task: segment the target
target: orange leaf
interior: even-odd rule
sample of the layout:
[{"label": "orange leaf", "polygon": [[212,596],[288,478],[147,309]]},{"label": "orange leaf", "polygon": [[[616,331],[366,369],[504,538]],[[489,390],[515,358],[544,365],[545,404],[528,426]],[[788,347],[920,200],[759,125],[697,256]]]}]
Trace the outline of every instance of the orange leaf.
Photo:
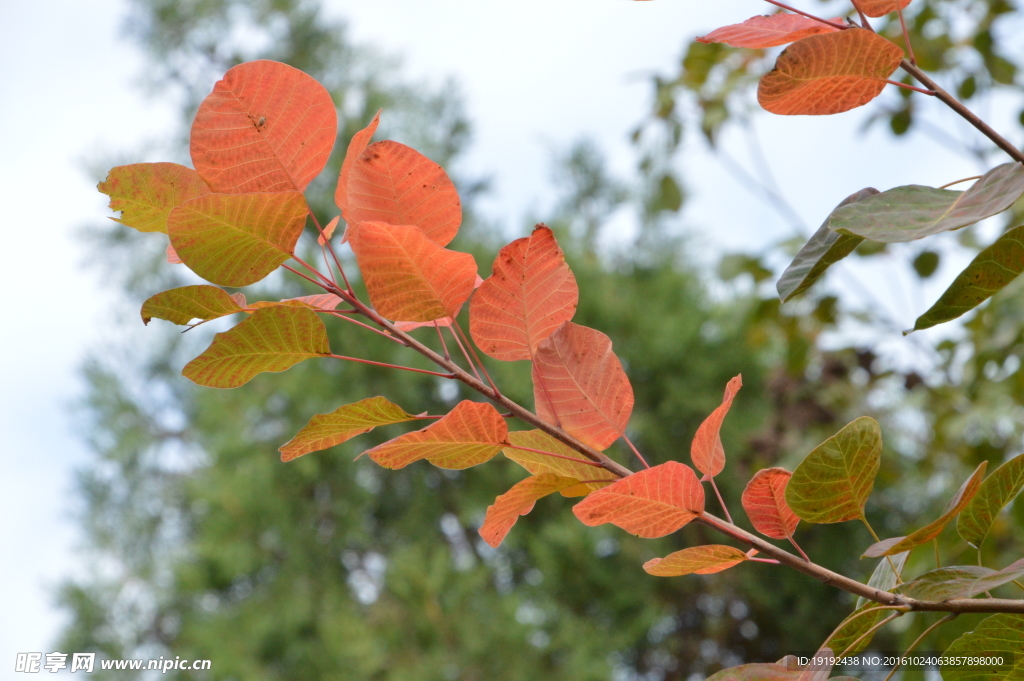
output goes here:
[{"label": "orange leaf", "polygon": [[546,421],[561,428],[583,442],[602,451],[625,432],[634,402],[633,390],[619,360],[612,351],[612,343],[606,335],[596,330],[566,321],[536,347],[532,374],[537,415]]},{"label": "orange leaf", "polygon": [[551,231],[546,225],[538,224],[530,237],[518,239],[501,249],[494,262],[492,275],[481,286],[470,304],[470,331],[474,340],[483,352],[499,360],[530,360],[538,344],[547,337],[562,323],[571,320],[576,310],[579,294],[577,284]]},{"label": "orange leaf", "polygon": [[704,509],[704,490],[691,468],[678,462],[670,461],[631,475],[605,488],[592,493],[573,508],[574,513],[585,525],[594,526],[609,522],[631,533],[644,538],[657,538],[674,532],[698,516]]},{"label": "orange leaf", "polygon": [[577,483],[575,479],[556,476],[548,472],[522,480],[505,493],[497,497],[494,504],[487,508],[484,523],[479,529],[480,536],[492,547],[497,547],[517,521],[518,517],[527,515],[534,507],[536,500]]},{"label": "orange leaf", "polygon": [[711,574],[720,572],[748,559],[747,554],[736,548],[725,545],[704,545],[685,549],[675,552],[663,558],[654,558],[643,565],[644,570],[652,575],[668,577],[692,574]]},{"label": "orange leaf", "polygon": [[327,241],[332,237],[340,220],[340,216],[335,216],[323,229],[323,233],[317,236],[318,245],[322,246],[326,245]]},{"label": "orange leaf", "polygon": [[394,469],[402,468],[415,461],[426,459],[434,465],[442,468],[461,470],[487,461],[500,451],[507,443],[507,424],[491,404],[462,401],[449,414],[426,428],[403,435],[367,451],[371,459],[383,467]]},{"label": "orange leaf", "polygon": [[252,312],[257,309],[278,306],[307,307],[318,310],[334,310],[341,302],[341,298],[333,294],[328,293],[305,296],[277,301],[258,301],[244,306],[247,312]]},{"label": "orange leaf", "polygon": [[322,171],[330,154],[337,132],[337,115],[331,95],[315,79],[293,67],[275,61],[259,60],[238,65],[230,69],[199,106],[191,129],[190,150],[192,161],[199,174],[214,191],[228,193],[301,191]]},{"label": "orange leaf", "polygon": [[720,429],[736,394],[742,385],[742,376],[738,375],[730,379],[725,389],[722,404],[713,411],[698,428],[691,445],[691,457],[695,467],[708,478],[712,478],[723,470],[725,462],[725,453],[720,437]]},{"label": "orange leaf", "polygon": [[371,122],[363,129],[354,134],[350,141],[347,151],[340,170],[338,183],[335,192],[335,201],[347,223],[352,223],[349,211],[347,190],[352,167],[358,158],[365,150],[370,140],[376,131],[378,126],[382,110],[378,110]]},{"label": "orange leaf", "polygon": [[523,447],[577,459],[583,458],[580,454],[541,430],[513,431],[508,434],[508,439],[511,445],[503,448],[503,454],[534,475],[550,473],[560,477],[573,478],[579,484],[560,490],[563,496],[572,497],[584,496],[595,490],[606,486],[618,480],[618,476],[603,468],[592,466],[565,458],[556,457],[519,448]]},{"label": "orange leaf", "polygon": [[878,18],[895,11],[904,9],[910,4],[911,0],[852,0],[855,7],[869,17]]},{"label": "orange leaf", "polygon": [[703,37],[698,37],[697,41],[703,43],[724,43],[734,47],[760,49],[790,43],[812,35],[835,32],[841,30],[823,23],[800,15],[781,13],[769,16],[755,16],[741,23],[722,27]]},{"label": "orange leaf", "polygon": [[361,222],[349,229],[351,246],[355,254],[372,303],[378,312],[389,319],[422,322],[454,316],[473,291],[476,278],[476,263],[471,255],[445,249],[429,239],[418,227],[392,225],[381,222]]},{"label": "orange leaf", "polygon": [[774,539],[785,539],[792,536],[800,520],[789,507],[785,500],[786,487],[793,474],[782,468],[774,467],[758,471],[748,483],[741,497],[741,503],[755,529],[762,534]]},{"label": "orange leaf", "polygon": [[393,141],[382,141],[370,145],[355,160],[351,167],[346,189],[347,212],[344,216],[350,225],[368,221],[377,221],[395,225],[416,225],[433,241],[441,246],[448,244],[458,231],[462,217],[461,204],[455,187],[441,166],[409,147]]},{"label": "orange leaf", "polygon": [[177,254],[172,245],[169,242],[166,248],[166,261],[170,264],[183,264],[183,262]]},{"label": "orange leaf", "polygon": [[782,115],[823,115],[839,113],[864,105],[879,95],[886,84],[885,80],[896,70],[903,56],[903,51],[896,45],[875,33],[864,29],[850,29],[842,31],[807,37],[791,45],[778,57],[774,69],[761,79],[758,90],[758,101],[765,110]]}]

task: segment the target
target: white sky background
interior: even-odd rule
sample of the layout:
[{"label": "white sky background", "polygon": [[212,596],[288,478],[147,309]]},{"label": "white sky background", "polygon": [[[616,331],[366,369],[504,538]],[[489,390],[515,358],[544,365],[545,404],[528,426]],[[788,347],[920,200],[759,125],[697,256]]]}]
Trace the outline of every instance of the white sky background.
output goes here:
[{"label": "white sky background", "polygon": [[[4,324],[0,339],[0,418],[4,463],[0,479],[0,669],[11,669],[16,651],[50,652],[62,618],[52,605],[55,584],[78,569],[73,472],[89,458],[81,437],[74,432],[70,407],[84,390],[79,371],[85,352],[114,330],[110,297],[82,264],[86,254],[74,235],[77,227],[107,215],[104,199],[84,172],[84,161],[107,150],[132,150],[177,128],[171,103],[149,100],[134,86],[143,64],[140,53],[119,35],[125,7],[119,0],[52,0],[46,3],[0,2],[0,190],[5,257],[0,273]],[[675,72],[685,39],[764,11],[756,0],[659,0],[642,3],[625,0],[394,0],[371,2],[328,0],[328,7],[349,19],[352,38],[405,57],[405,74],[437,84],[452,75],[461,83],[475,137],[462,172],[494,177],[494,193],[481,204],[487,215],[518,229],[526,215],[541,215],[551,204],[551,155],[585,134],[598,142],[616,172],[628,178],[636,163],[626,136],[648,111],[651,89],[644,75]],[[892,142],[885,134],[858,135],[865,109],[824,119],[760,117],[757,128],[782,188],[812,229],[846,195],[869,184],[884,190],[900,183],[940,184],[978,172],[976,165],[926,140]],[[756,249],[792,233],[788,225],[740,187],[692,137],[681,169],[691,197],[683,217],[696,235],[699,257],[707,262],[723,250]],[[953,270],[944,267],[928,295],[932,297],[952,278]],[[910,309],[896,305],[901,323],[912,324]],[[884,293],[887,283],[878,279],[873,288]],[[735,143],[734,153],[742,158],[745,146]]]}]

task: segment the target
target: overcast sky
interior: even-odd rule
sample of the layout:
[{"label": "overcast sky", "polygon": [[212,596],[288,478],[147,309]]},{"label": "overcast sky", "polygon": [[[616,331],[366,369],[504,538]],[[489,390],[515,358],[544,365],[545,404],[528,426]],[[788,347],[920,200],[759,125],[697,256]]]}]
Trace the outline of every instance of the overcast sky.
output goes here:
[{"label": "overcast sky", "polygon": [[[6,257],[0,275],[4,295],[4,325],[0,340],[0,421],[5,465],[0,490],[0,669],[12,662],[16,652],[49,652],[62,618],[52,606],[54,585],[77,569],[72,473],[88,456],[70,411],[83,389],[79,372],[85,353],[113,330],[110,297],[82,264],[86,254],[74,236],[76,228],[110,213],[84,170],[84,161],[102,152],[137,148],[176,129],[175,112],[167,102],[147,99],[133,87],[143,65],[139,52],[119,35],[125,8],[120,0],[52,0],[46,3],[0,2],[0,128],[3,138],[0,175]],[[488,215],[512,227],[550,207],[551,153],[586,135],[603,147],[615,171],[628,176],[635,161],[626,136],[648,111],[651,73],[673,73],[685,39],[763,11],[754,0],[632,2],[628,0],[392,0],[372,2],[332,0],[330,10],[349,19],[352,38],[404,58],[405,74],[436,84],[452,75],[460,84],[476,134],[462,170],[494,178],[494,193],[481,204]],[[761,117],[757,129],[780,184],[807,224],[816,227],[839,199],[864,186],[889,187],[904,183],[941,184],[977,172],[975,164],[925,141],[892,143],[883,133],[858,134],[864,110],[822,119]],[[709,261],[724,250],[755,249],[791,233],[793,229],[749,194],[698,144],[689,145],[681,170],[693,198],[685,212],[700,258]],[[738,137],[729,146],[742,159],[744,146]]]}]

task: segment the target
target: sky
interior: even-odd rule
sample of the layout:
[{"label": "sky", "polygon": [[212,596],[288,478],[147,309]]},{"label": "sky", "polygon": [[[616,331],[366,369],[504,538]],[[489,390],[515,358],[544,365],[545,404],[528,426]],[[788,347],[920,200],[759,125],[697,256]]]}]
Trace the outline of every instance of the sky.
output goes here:
[{"label": "sky", "polygon": [[[0,657],[1,670],[20,652],[50,652],[63,615],[53,606],[55,586],[82,569],[81,537],[75,522],[74,474],[89,458],[74,407],[84,394],[80,370],[87,353],[102,351],[102,340],[118,332],[112,295],[85,265],[86,252],[76,235],[80,227],[110,214],[85,169],[89,158],[141,147],[177,130],[176,112],[170,102],[149,98],[137,85],[144,63],[140,52],[120,34],[126,7],[122,0],[52,0],[46,3],[0,3],[0,123],[4,141],[0,164],[5,260],[0,272],[5,323],[0,338],[0,418],[5,467],[0,479]],[[353,39],[403,57],[403,71],[411,80],[439,84],[451,76],[459,83],[474,130],[473,143],[459,170],[493,178],[493,192],[480,205],[486,215],[509,229],[521,228],[524,218],[551,209],[552,155],[585,135],[601,145],[613,171],[627,177],[636,163],[627,136],[648,111],[651,74],[674,72],[685,40],[763,11],[754,0],[659,0],[641,3],[624,0],[393,0],[374,2],[327,0],[331,12],[347,18]],[[757,132],[778,182],[807,225],[816,227],[839,199],[867,185],[885,188],[910,182],[937,185],[977,173],[977,167],[960,156],[921,139],[894,143],[881,132],[861,134],[864,110],[826,118],[757,118]],[[691,198],[684,215],[697,258],[710,263],[724,251],[761,249],[794,230],[737,182],[701,144],[694,142],[680,163]],[[745,164],[746,144],[739,137],[726,139],[726,148]],[[896,273],[864,283],[883,297]],[[944,287],[953,271],[940,271],[936,286]],[[913,320],[899,302],[893,313]]]}]

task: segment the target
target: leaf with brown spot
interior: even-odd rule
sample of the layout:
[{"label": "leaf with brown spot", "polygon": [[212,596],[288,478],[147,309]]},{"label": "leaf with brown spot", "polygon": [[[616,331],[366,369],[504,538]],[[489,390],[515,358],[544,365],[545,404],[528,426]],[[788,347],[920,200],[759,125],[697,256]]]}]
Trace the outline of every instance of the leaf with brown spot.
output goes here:
[{"label": "leaf with brown spot", "polygon": [[786,487],[793,474],[782,468],[774,467],[758,471],[748,483],[741,497],[741,503],[755,529],[762,534],[774,539],[786,539],[792,537],[800,519],[789,507],[785,499]]},{"label": "leaf with brown spot", "polygon": [[338,182],[335,192],[335,201],[347,223],[352,223],[349,211],[347,190],[352,167],[367,147],[378,126],[382,110],[379,110],[367,126],[353,135],[348,146],[339,174]]},{"label": "leaf with brown spot", "polygon": [[980,489],[988,461],[983,461],[963,484],[950,501],[939,518],[920,529],[906,536],[891,538],[875,543],[866,550],[863,555],[867,557],[891,556],[911,549],[937,537],[951,520],[959,514],[964,507],[973,499]]},{"label": "leaf with brown spot", "polygon": [[308,453],[329,448],[378,427],[412,420],[416,418],[385,398],[377,396],[342,406],[330,413],[316,415],[288,442],[279,448],[281,460],[286,462]]},{"label": "leaf with brown spot", "polygon": [[242,307],[225,291],[217,287],[206,285],[192,285],[173,289],[156,294],[145,301],[141,310],[142,321],[147,325],[153,317],[167,320],[180,325],[188,325],[194,318],[207,321],[242,311]]},{"label": "leaf with brown spot", "polygon": [[550,228],[538,223],[530,237],[518,239],[501,249],[493,264],[492,275],[482,284],[470,303],[470,332],[478,347],[488,355],[503,361],[530,360],[538,344],[552,333],[559,325],[572,319],[579,300],[578,287]]},{"label": "leaf with brown spot", "polygon": [[[583,459],[582,455],[539,429],[535,430],[509,432],[508,437],[511,446],[507,446],[502,450],[505,456],[519,464],[533,475],[548,473],[561,477],[573,478],[579,483],[575,486],[559,490],[562,495],[568,497],[584,496],[593,491],[603,488],[619,479],[616,475],[606,469],[563,458],[549,456],[537,452],[516,448],[523,447],[533,450],[537,450],[575,459]],[[600,481],[598,482],[579,482],[581,481]]]},{"label": "leaf with brown spot", "polygon": [[110,197],[109,209],[122,212],[120,217],[110,219],[143,232],[167,232],[167,219],[171,210],[188,200],[210,192],[209,188],[196,171],[175,163],[142,163],[112,168],[103,182],[99,183],[98,190]]},{"label": "leaf with brown spot", "polygon": [[288,65],[268,60],[258,60],[237,65],[229,70],[199,106],[191,129],[190,150],[193,163],[198,173],[215,192],[230,193],[303,191],[324,167],[332,149],[337,132],[337,117],[334,102],[326,89],[310,76]]},{"label": "leaf with brown spot", "polygon": [[705,478],[712,478],[723,470],[725,462],[725,453],[720,437],[720,429],[736,395],[742,384],[742,375],[737,375],[728,382],[724,392],[722,403],[706,418],[698,428],[691,444],[691,458],[696,468],[704,474]]},{"label": "leaf with brown spot", "polygon": [[766,111],[782,115],[824,115],[840,113],[864,105],[879,95],[886,85],[885,80],[895,71],[903,57],[903,52],[899,47],[873,32],[863,29],[850,29],[842,31],[807,37],[791,45],[778,57],[774,69],[761,79],[758,89],[758,101]]},{"label": "leaf with brown spot", "polygon": [[874,18],[878,18],[905,8],[910,4],[911,0],[852,0],[855,7],[869,17]]},{"label": "leaf with brown spot", "polygon": [[606,335],[596,330],[566,321],[537,347],[532,368],[536,413],[542,419],[561,428],[581,441],[598,450],[604,450],[626,431],[634,401],[632,388],[619,360],[612,351],[612,343]]},{"label": "leaf with brown spot", "polygon": [[381,141],[368,146],[352,164],[346,188],[347,212],[345,216],[349,225],[372,221],[398,225],[417,225],[429,239],[441,246],[447,245],[456,235],[462,220],[461,203],[455,187],[441,166],[407,146],[393,141]]},{"label": "leaf with brown spot", "polygon": [[762,49],[790,43],[812,35],[835,32],[839,29],[815,20],[795,14],[780,13],[768,16],[755,16],[741,23],[723,27],[695,40],[702,43],[723,43],[740,48]]},{"label": "leaf with brown spot", "polygon": [[676,531],[697,517],[704,509],[704,491],[692,469],[682,463],[670,461],[628,476],[609,486],[594,492],[573,507],[573,512],[580,521],[589,526],[611,523],[632,534],[645,538],[661,537]]},{"label": "leaf with brown spot", "polygon": [[534,507],[536,500],[568,487],[575,485],[578,481],[571,478],[565,478],[546,473],[527,478],[514,485],[509,491],[497,497],[493,505],[487,508],[484,522],[478,531],[481,537],[492,547],[497,547],[502,541],[520,517],[528,514]]},{"label": "leaf with brown spot", "polygon": [[392,225],[381,222],[361,222],[349,229],[350,241],[372,303],[381,315],[394,320],[426,322],[454,316],[472,293],[477,276],[476,265],[472,255],[444,249],[425,235],[418,227]]},{"label": "leaf with brown spot", "polygon": [[462,401],[446,416],[424,429],[408,433],[369,450],[365,453],[374,461],[385,468],[399,469],[423,458],[441,468],[460,470],[488,461],[507,444],[507,424],[491,404]]},{"label": "leaf with brown spot", "polygon": [[643,569],[648,573],[655,576],[671,577],[692,574],[710,574],[717,573],[750,559],[747,555],[739,549],[725,545],[702,545],[681,550],[673,553],[663,558],[655,558],[643,564]]}]

